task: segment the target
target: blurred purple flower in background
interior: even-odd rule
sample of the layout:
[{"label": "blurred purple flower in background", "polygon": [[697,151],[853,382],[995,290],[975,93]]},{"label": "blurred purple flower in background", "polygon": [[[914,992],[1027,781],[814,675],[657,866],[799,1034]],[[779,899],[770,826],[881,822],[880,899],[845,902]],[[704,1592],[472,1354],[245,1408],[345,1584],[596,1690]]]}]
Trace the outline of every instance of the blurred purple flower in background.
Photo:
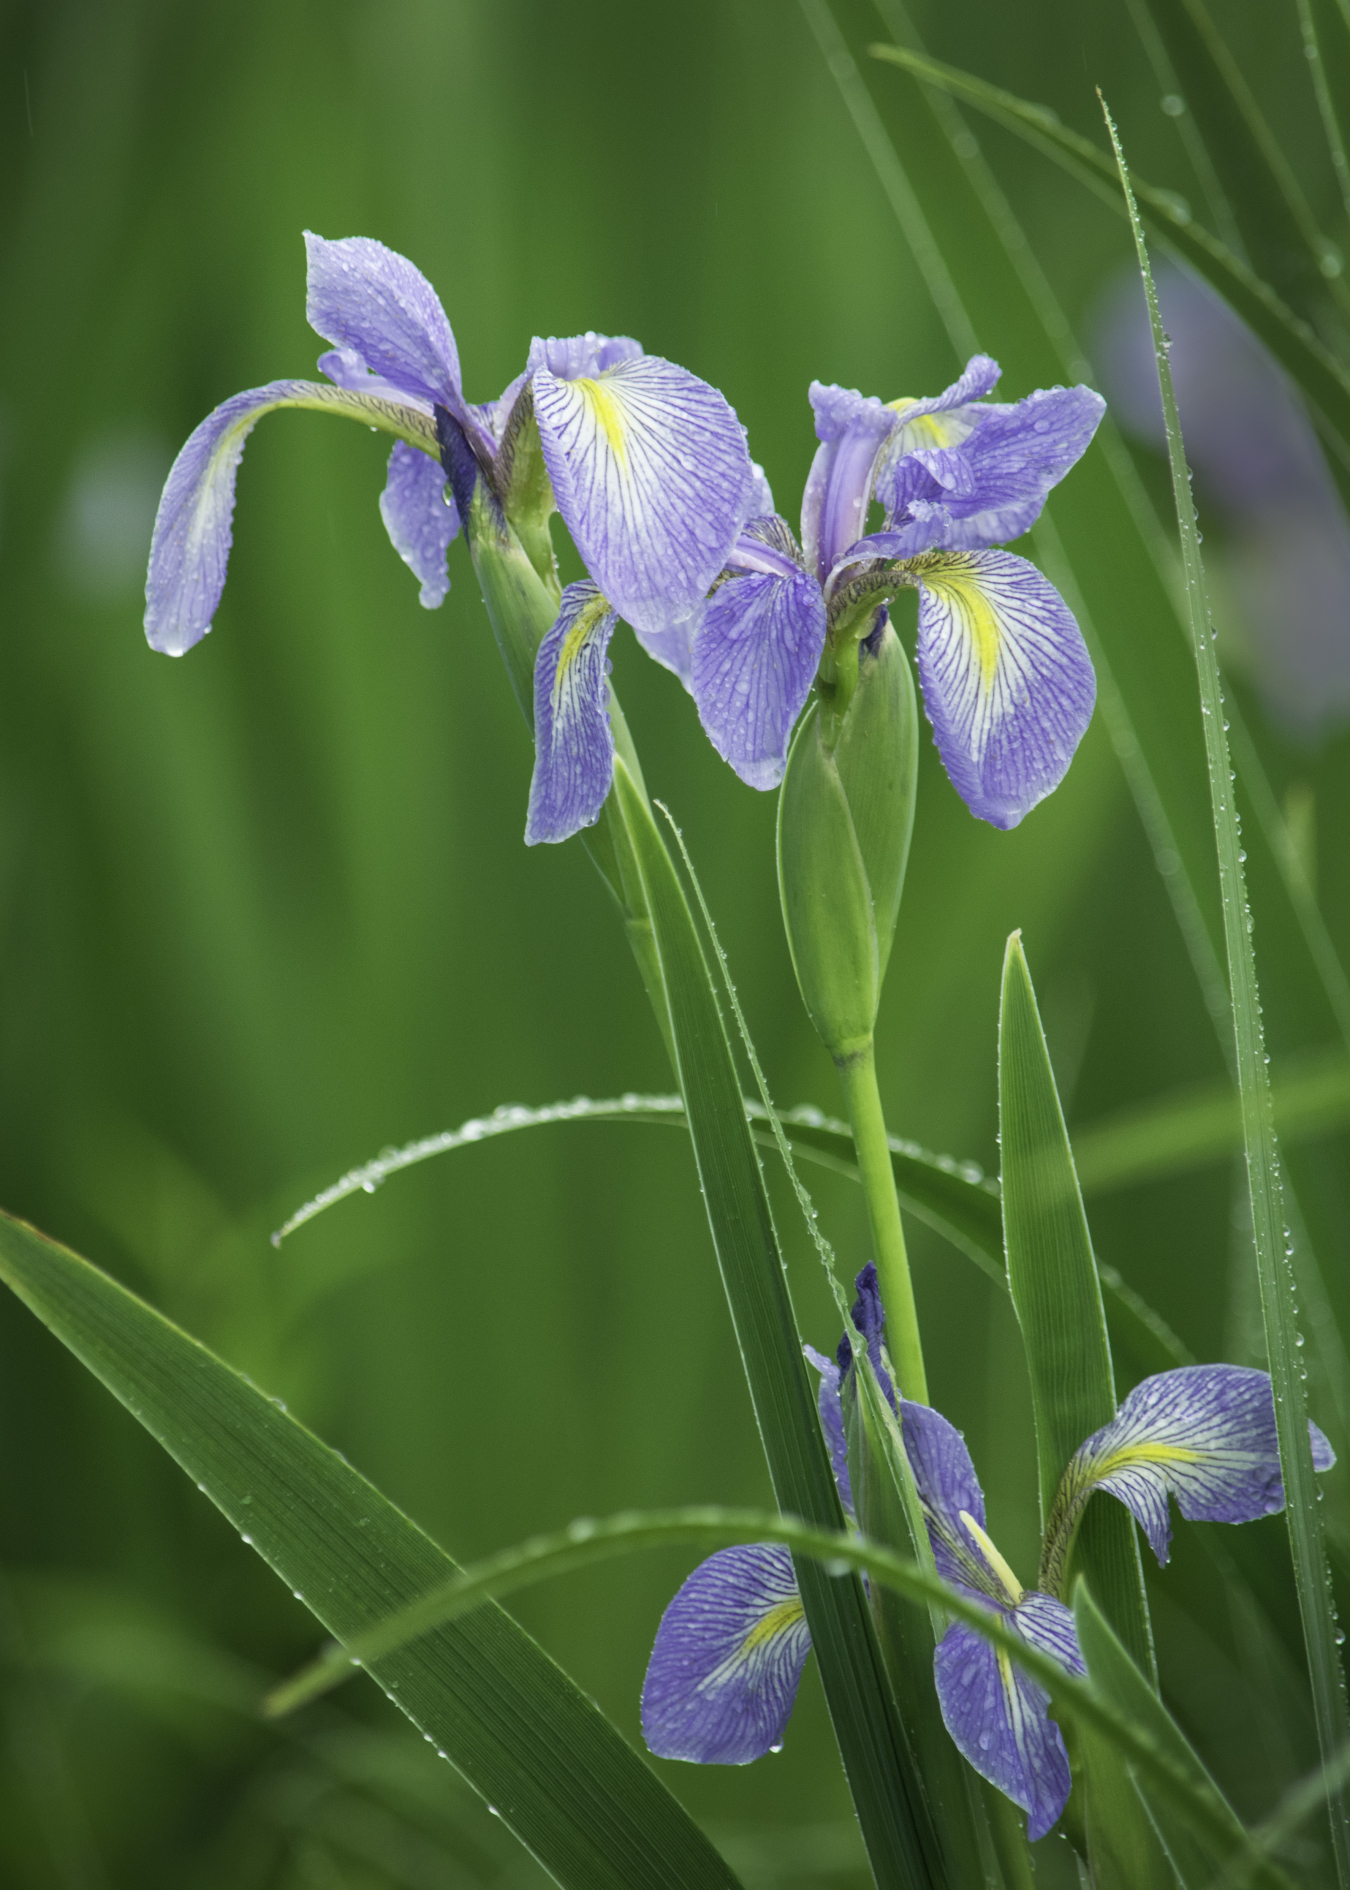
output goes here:
[{"label": "blurred purple flower in background", "polygon": [[[1195,473],[1200,511],[1226,526],[1228,539],[1214,563],[1253,675],[1272,714],[1291,732],[1316,737],[1350,719],[1350,526],[1308,416],[1282,371],[1237,316],[1205,284],[1174,266],[1163,266],[1156,277],[1188,455]],[[1096,346],[1101,376],[1119,421],[1130,433],[1163,451],[1165,438],[1151,336],[1136,277],[1109,293],[1100,319]]]}]

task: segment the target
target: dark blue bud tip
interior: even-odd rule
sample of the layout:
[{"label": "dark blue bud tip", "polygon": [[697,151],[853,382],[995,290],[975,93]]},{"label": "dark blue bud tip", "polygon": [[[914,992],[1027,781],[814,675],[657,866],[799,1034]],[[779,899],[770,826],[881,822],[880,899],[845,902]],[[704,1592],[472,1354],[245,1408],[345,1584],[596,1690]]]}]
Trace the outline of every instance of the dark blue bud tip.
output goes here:
[{"label": "dark blue bud tip", "polygon": [[[483,471],[463,429],[446,408],[438,404],[434,410],[441,461],[449,481],[460,517],[467,525],[477,483]],[[490,493],[491,483],[485,480]]]},{"label": "dark blue bud tip", "polygon": [[872,1347],[876,1345],[884,1338],[885,1318],[875,1264],[869,1261],[855,1278],[856,1297],[852,1310],[852,1318],[855,1326]]}]

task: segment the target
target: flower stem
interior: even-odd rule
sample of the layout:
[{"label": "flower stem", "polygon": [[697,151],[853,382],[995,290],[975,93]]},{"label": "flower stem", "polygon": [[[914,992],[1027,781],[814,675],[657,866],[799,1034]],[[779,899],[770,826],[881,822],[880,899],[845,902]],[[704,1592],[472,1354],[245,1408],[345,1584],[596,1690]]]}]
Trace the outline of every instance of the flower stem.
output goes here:
[{"label": "flower stem", "polygon": [[873,1047],[870,1040],[864,1049],[838,1063],[846,1097],[859,1169],[867,1202],[882,1298],[886,1313],[888,1346],[905,1398],[926,1404],[927,1388],[915,1302],[885,1123],[877,1084]]}]

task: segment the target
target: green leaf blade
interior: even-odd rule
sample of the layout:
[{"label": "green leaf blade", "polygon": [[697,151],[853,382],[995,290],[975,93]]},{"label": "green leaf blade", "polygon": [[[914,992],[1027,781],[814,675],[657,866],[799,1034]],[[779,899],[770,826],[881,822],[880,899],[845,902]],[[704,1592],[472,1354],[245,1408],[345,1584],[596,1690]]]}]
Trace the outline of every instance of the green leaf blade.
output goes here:
[{"label": "green leaf blade", "polygon": [[[347,1641],[456,1574],[456,1564],[350,1466],[239,1374],[99,1270],[24,1224],[0,1215],[0,1277],[142,1423],[332,1634]],[[372,1664],[372,1673],[391,1698],[474,1786],[559,1883],[578,1890],[645,1890],[652,1885],[734,1890],[737,1880],[670,1793],[591,1702],[523,1631],[494,1604]]]}]

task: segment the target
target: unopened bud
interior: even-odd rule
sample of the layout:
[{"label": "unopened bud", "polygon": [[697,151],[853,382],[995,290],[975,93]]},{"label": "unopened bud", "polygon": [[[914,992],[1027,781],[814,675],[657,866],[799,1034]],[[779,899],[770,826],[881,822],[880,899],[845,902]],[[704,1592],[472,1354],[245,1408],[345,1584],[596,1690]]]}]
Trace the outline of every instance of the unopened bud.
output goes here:
[{"label": "unopened bud", "polygon": [[844,716],[830,729],[814,704],[794,740],[780,794],[778,833],[779,881],[785,925],[799,988],[816,1030],[838,1062],[857,1055],[870,1042],[898,915],[913,822],[918,748],[917,702],[909,663],[892,627],[885,627],[874,654],[862,646],[858,682]]}]

